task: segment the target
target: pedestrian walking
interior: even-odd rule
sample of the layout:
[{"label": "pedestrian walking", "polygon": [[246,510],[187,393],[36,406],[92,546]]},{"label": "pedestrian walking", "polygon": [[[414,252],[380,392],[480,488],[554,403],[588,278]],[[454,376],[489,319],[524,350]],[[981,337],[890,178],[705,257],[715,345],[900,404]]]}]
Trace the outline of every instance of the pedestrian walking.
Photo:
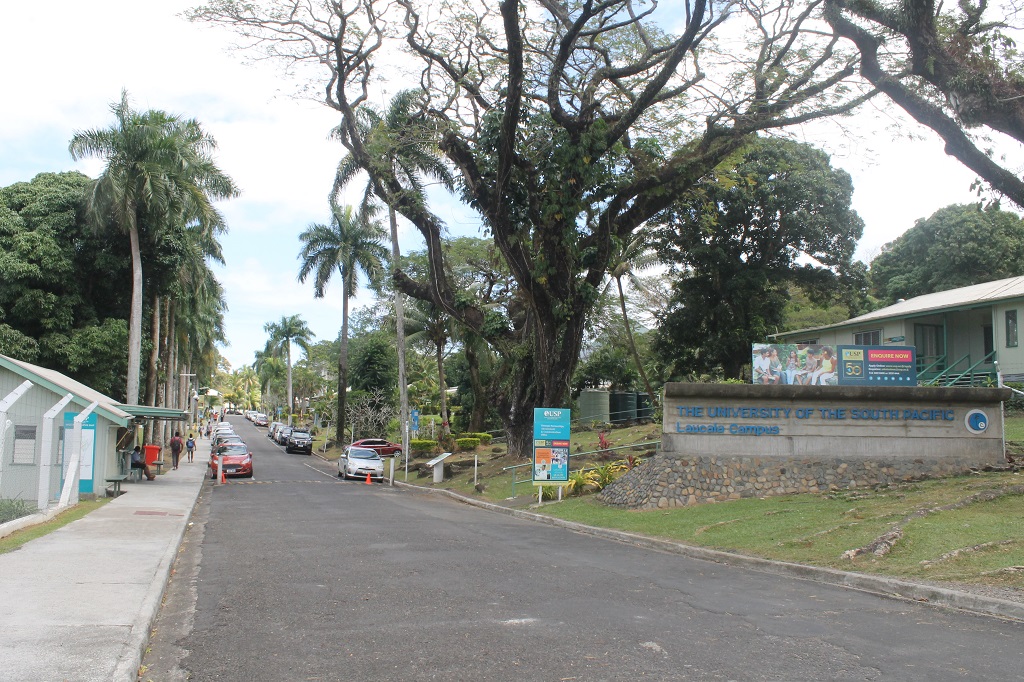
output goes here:
[{"label": "pedestrian walking", "polygon": [[195,442],[194,435],[190,433],[188,438],[185,443],[187,454],[187,461],[192,464],[193,461],[194,453],[196,444]]},{"label": "pedestrian walking", "polygon": [[176,431],[169,443],[172,456],[172,466],[175,471],[178,467],[181,452],[183,448],[183,442],[180,436],[180,433]]}]

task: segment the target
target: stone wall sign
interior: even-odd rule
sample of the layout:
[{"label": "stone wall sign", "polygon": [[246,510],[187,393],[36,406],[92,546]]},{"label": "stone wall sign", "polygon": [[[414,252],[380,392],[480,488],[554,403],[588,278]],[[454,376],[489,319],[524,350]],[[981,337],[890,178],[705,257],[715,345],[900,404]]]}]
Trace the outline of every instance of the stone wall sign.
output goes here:
[{"label": "stone wall sign", "polygon": [[628,473],[602,492],[600,498],[607,503],[635,508],[670,507],[706,501],[874,485],[968,472],[969,468],[1004,462],[1002,401],[1009,398],[1009,389],[978,388],[817,386],[671,383],[665,386],[662,447],[652,460]]}]

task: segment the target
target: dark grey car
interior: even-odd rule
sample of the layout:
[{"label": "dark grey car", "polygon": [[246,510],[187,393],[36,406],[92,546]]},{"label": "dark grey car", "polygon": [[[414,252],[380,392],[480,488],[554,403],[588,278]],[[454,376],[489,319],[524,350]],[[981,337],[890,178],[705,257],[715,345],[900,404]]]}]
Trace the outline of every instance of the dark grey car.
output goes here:
[{"label": "dark grey car", "polygon": [[287,439],[286,448],[286,452],[303,452],[309,456],[312,452],[312,446],[313,438],[309,432],[297,429],[293,429]]}]

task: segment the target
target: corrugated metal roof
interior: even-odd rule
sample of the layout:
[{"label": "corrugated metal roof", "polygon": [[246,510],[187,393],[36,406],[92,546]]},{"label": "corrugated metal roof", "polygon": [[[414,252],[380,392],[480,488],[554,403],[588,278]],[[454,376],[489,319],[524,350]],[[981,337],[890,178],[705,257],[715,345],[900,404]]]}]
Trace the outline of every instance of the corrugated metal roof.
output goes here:
[{"label": "corrugated metal roof", "polygon": [[923,295],[906,300],[836,324],[793,331],[773,336],[789,335],[860,325],[864,323],[886,319],[917,316],[932,312],[969,307],[1011,298],[1024,297],[1024,276],[1021,276]]},{"label": "corrugated metal roof", "polygon": [[122,426],[127,426],[133,419],[132,415],[118,407],[117,401],[57,371],[0,355],[0,365],[19,375],[56,393],[61,394],[71,393],[75,396],[74,403],[86,408],[93,402],[98,403],[97,409],[107,418]]}]

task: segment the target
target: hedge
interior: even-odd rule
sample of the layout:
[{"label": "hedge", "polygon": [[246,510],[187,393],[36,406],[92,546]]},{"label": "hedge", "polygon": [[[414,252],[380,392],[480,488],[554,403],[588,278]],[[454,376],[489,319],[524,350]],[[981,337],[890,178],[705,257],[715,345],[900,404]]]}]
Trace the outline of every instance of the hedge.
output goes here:
[{"label": "hedge", "polygon": [[475,449],[480,444],[481,438],[469,437],[459,438],[455,441],[460,451],[470,451]]},{"label": "hedge", "polygon": [[410,441],[410,450],[415,453],[417,452],[422,453],[428,453],[436,451],[439,443],[435,440],[423,439],[414,439]]},{"label": "hedge", "polygon": [[459,439],[470,438],[475,438],[479,440],[481,444],[486,445],[490,444],[493,437],[490,433],[476,433],[468,432],[459,435]]}]

